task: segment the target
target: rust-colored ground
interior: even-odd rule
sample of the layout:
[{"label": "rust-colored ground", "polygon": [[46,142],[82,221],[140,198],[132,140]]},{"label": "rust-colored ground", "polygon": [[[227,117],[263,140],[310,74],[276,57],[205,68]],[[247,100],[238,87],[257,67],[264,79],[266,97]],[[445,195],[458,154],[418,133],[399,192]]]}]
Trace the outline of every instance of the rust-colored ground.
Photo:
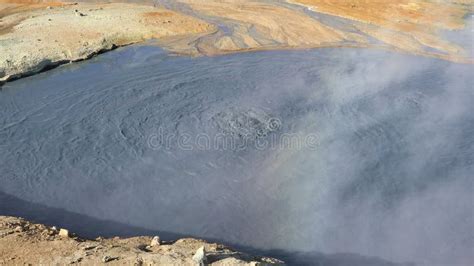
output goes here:
[{"label": "rust-colored ground", "polygon": [[[27,0],[0,0],[0,35],[8,33],[12,31],[14,26],[18,25],[23,19],[27,17],[27,12],[43,8],[50,6],[54,7],[68,5],[65,3],[54,1]],[[2,18],[10,15],[17,14],[22,14],[22,13],[26,16],[20,16],[14,20],[7,23],[2,23]]]},{"label": "rust-colored ground", "polygon": [[365,1],[367,0],[342,0],[338,1],[320,0],[293,0],[292,2],[304,5],[310,7],[313,11],[341,17],[360,23],[355,26],[361,31],[385,43],[406,51],[418,53],[423,53],[425,47],[436,49],[442,54],[448,55],[453,57],[460,57],[464,56],[463,49],[457,45],[442,39],[439,35],[440,30],[458,30],[464,27],[464,17],[473,7],[473,2],[466,0],[437,1],[421,0],[399,0],[395,1],[389,0]]},{"label": "rust-colored ground", "polygon": [[[143,0],[143,4],[136,4],[136,0],[117,0],[134,4],[112,4],[98,3],[94,0],[84,0],[91,3],[78,3],[47,0],[0,0],[0,38],[3,42],[0,48],[0,80],[8,80],[26,73],[36,72],[44,66],[37,62],[64,62],[82,60],[99,51],[107,50],[111,47],[130,44],[153,38],[161,45],[172,52],[191,55],[212,55],[236,52],[275,49],[293,49],[331,47],[352,47],[386,49],[401,52],[434,57],[462,63],[474,63],[472,59],[460,45],[443,38],[442,32],[460,30],[466,25],[464,19],[473,6],[472,1],[464,0],[439,1],[423,0],[373,0],[287,0],[291,5],[278,1],[238,0],[176,0],[187,7],[170,10]],[[302,5],[316,12],[328,15],[324,20],[297,6]],[[343,26],[333,22],[344,17]],[[108,46],[102,47],[106,42]]]}]

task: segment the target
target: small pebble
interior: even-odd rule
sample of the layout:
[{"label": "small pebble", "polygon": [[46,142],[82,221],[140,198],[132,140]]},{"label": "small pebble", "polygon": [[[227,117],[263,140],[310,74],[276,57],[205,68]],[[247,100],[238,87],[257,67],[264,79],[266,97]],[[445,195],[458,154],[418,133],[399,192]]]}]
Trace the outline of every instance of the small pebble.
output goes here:
[{"label": "small pebble", "polygon": [[159,236],[154,236],[152,240],[151,241],[150,245],[151,247],[155,246],[159,246],[160,244],[160,240]]},{"label": "small pebble", "polygon": [[59,236],[64,237],[69,237],[69,231],[65,229],[62,229],[62,227],[59,231]]},{"label": "small pebble", "polygon": [[117,257],[104,256],[102,259],[102,262],[106,263],[111,261],[116,260],[119,258]]}]

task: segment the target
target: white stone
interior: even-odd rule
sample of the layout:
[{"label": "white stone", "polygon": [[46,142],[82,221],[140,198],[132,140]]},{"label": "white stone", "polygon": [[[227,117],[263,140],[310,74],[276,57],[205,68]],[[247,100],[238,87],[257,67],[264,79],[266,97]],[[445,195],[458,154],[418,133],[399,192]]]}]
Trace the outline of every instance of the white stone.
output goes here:
[{"label": "white stone", "polygon": [[59,236],[65,237],[69,237],[69,231],[66,229],[62,229],[62,227],[59,231]]},{"label": "white stone", "polygon": [[150,245],[151,247],[155,246],[159,246],[160,244],[160,240],[159,236],[154,236],[152,240],[151,241]]},{"label": "white stone", "polygon": [[207,262],[207,260],[205,248],[204,246],[201,246],[196,252],[192,258],[197,264],[201,266],[201,265],[205,265]]}]

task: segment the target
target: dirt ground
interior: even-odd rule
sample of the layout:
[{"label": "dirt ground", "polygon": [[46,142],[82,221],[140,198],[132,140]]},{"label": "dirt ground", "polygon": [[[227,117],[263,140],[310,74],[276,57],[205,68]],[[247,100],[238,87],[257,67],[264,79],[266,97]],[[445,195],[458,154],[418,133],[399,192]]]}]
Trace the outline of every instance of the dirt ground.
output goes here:
[{"label": "dirt ground", "polygon": [[[275,259],[264,257],[254,256],[236,251],[217,243],[209,243],[200,239],[186,238],[171,242],[153,241],[153,236],[140,236],[128,238],[121,238],[117,237],[108,239],[98,238],[93,240],[80,237],[60,229],[30,222],[17,217],[0,216],[0,265],[60,265],[71,264],[94,265],[106,263],[116,265],[198,265],[200,259],[210,265],[283,265],[284,263]],[[204,246],[204,255],[199,258],[195,255]]]},{"label": "dirt ground", "polygon": [[349,0],[343,1],[305,0],[292,0],[287,2],[228,0],[173,0],[174,5],[153,4],[146,0],[139,4],[131,0],[123,0],[132,3],[64,2],[33,0],[0,0],[0,82],[27,76],[61,64],[82,60],[111,49],[149,39],[156,39],[158,44],[172,52],[189,55],[213,55],[254,50],[315,48],[322,47],[353,47],[387,49],[401,52],[434,57],[464,63],[473,63],[473,59],[469,57],[463,47],[443,38],[443,32],[461,30],[465,25],[464,17],[474,8],[472,2],[463,0],[439,1],[418,0],[380,1]]}]

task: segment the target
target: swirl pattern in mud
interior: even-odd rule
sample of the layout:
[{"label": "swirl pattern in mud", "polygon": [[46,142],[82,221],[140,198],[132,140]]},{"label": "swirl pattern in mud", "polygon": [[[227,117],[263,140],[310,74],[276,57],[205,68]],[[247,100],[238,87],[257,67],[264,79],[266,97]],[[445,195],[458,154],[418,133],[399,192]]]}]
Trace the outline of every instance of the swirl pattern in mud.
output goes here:
[{"label": "swirl pattern in mud", "polygon": [[[463,265],[472,260],[473,218],[472,200],[474,163],[473,93],[471,83],[472,66],[379,51],[340,49],[292,52],[261,52],[214,57],[188,58],[169,56],[157,47],[133,46],[84,62],[6,84],[0,92],[0,178],[2,192],[21,199],[78,213],[146,228],[218,239],[251,247],[302,251],[349,252],[385,258],[390,260]],[[238,136],[251,136],[260,141],[280,140],[287,135],[300,140],[314,134],[318,138],[316,148],[303,145],[261,149],[254,141],[235,149],[202,149],[202,135],[212,139],[222,133]]]}]

